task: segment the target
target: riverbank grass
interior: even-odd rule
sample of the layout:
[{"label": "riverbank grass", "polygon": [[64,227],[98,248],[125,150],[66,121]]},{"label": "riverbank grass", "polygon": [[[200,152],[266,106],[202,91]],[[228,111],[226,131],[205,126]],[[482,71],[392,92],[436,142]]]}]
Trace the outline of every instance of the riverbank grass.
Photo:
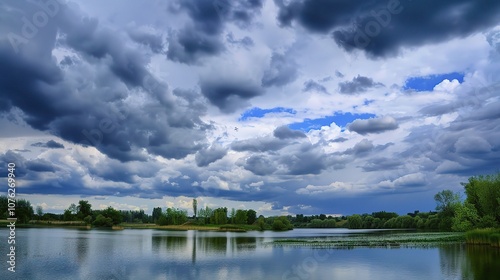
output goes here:
[{"label": "riverbank grass", "polygon": [[479,229],[468,231],[465,235],[467,244],[478,245],[488,245],[496,247],[500,247],[500,229],[493,229],[489,228],[491,229]]}]

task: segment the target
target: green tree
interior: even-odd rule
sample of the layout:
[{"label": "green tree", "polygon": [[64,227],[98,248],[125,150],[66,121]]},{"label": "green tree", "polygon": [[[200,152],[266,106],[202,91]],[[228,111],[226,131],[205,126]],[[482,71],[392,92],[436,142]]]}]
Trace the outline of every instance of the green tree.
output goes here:
[{"label": "green tree", "polygon": [[460,197],[458,193],[455,193],[450,190],[444,190],[437,193],[434,197],[437,204],[435,209],[438,210],[439,228],[441,230],[451,230],[453,222],[452,220],[455,215],[455,211],[460,204]]},{"label": "green tree", "polygon": [[77,218],[81,220],[85,219],[83,218],[85,217],[92,214],[91,204],[88,201],[84,200],[80,200],[78,205],[77,208]]},{"label": "green tree", "polygon": [[167,225],[168,223],[166,216],[162,213],[158,219],[157,218],[156,224],[162,226]]},{"label": "green tree", "polygon": [[17,201],[16,199],[16,208],[15,212],[17,220],[20,223],[27,223],[32,219],[34,215],[34,211],[32,206],[30,202],[27,200],[22,199],[18,199]]},{"label": "green tree", "polygon": [[71,214],[76,215],[78,211],[78,210],[77,206],[73,203],[72,202],[68,208],[68,210],[69,210]]},{"label": "green tree", "polygon": [[377,229],[379,229],[383,227],[383,222],[380,218],[376,217],[378,218],[374,218],[372,222],[372,228]]},{"label": "green tree", "polygon": [[211,217],[210,218],[211,223],[216,224],[226,224],[227,222],[227,208],[225,207],[223,208],[221,207],[214,210]]},{"label": "green tree", "polygon": [[466,201],[475,207],[481,220],[484,216],[489,216],[485,221],[493,219],[495,222],[492,224],[496,224],[500,222],[500,172],[494,175],[480,176],[470,177],[468,183],[463,183],[467,197]]},{"label": "green tree", "polygon": [[153,222],[156,223],[158,219],[159,219],[162,214],[162,208],[160,207],[155,207],[154,209],[153,207],[152,216]]},{"label": "green tree", "polygon": [[167,208],[166,213],[165,211],[165,216],[167,220],[167,224],[172,225],[179,225],[183,224],[187,222],[187,211],[179,209],[173,208]]},{"label": "green tree", "polygon": [[452,231],[466,231],[470,230],[474,228],[478,225],[479,221],[479,216],[475,207],[470,203],[466,201],[462,204],[459,205],[456,209],[454,217],[452,219]]},{"label": "green tree", "polygon": [[197,200],[195,199],[193,199],[192,206],[193,208],[194,218],[198,217],[197,216]]},{"label": "green tree", "polygon": [[368,216],[363,219],[363,228],[367,228],[368,229],[373,228],[374,224],[373,223],[374,219],[373,216]]},{"label": "green tree", "polygon": [[43,215],[43,208],[41,206],[37,206],[36,209],[37,217],[40,221],[42,219]]},{"label": "green tree", "polygon": [[257,218],[256,211],[252,209],[248,209],[246,215],[247,213],[247,224],[251,225],[254,224]]},{"label": "green tree", "polygon": [[283,216],[281,216],[275,219],[272,225],[272,229],[278,231],[289,230],[293,229],[293,225],[290,222],[287,217]]},{"label": "green tree", "polygon": [[104,215],[100,214],[95,218],[94,225],[97,227],[111,227],[113,224],[113,220],[110,218],[106,218]]},{"label": "green tree", "polygon": [[92,224],[92,217],[93,216],[89,215],[84,218],[84,222],[88,225]]},{"label": "green tree", "polygon": [[266,222],[264,216],[260,215],[256,222],[258,227],[259,227],[260,230],[264,230],[266,225]]},{"label": "green tree", "polygon": [[66,221],[70,221],[74,220],[74,216],[69,209],[66,209],[64,212],[63,216],[63,220]]},{"label": "green tree", "polygon": [[414,218],[408,215],[403,215],[405,216],[400,216],[401,220],[400,228],[410,229],[411,228],[416,228],[415,221],[414,223]]},{"label": "green tree", "polygon": [[198,214],[201,219],[202,217],[203,222],[208,224],[213,213],[213,211],[210,207],[206,206],[205,207],[200,209]]},{"label": "green tree", "polygon": [[355,214],[348,217],[348,228],[351,229],[360,229],[362,226],[362,219],[360,215],[356,214]]},{"label": "green tree", "polygon": [[399,217],[393,217],[389,219],[384,223],[383,228],[397,228],[399,227],[397,218]]},{"label": "green tree", "polygon": [[450,190],[444,190],[442,191],[437,193],[434,197],[435,200],[437,204],[436,209],[437,210],[442,212],[446,212],[448,211],[452,212],[456,206],[460,203],[460,197],[458,193],[455,193]]},{"label": "green tree", "polygon": [[238,209],[236,212],[234,219],[235,220],[234,223],[237,224],[247,224],[247,211],[245,210]]},{"label": "green tree", "polygon": [[235,208],[232,208],[229,216],[230,222],[231,223],[235,224],[233,223],[235,223],[236,212]]},{"label": "green tree", "polygon": [[109,206],[108,208],[102,211],[102,215],[107,218],[109,218],[112,220],[112,224],[115,225],[117,225],[121,223],[122,221],[122,217],[121,212]]}]

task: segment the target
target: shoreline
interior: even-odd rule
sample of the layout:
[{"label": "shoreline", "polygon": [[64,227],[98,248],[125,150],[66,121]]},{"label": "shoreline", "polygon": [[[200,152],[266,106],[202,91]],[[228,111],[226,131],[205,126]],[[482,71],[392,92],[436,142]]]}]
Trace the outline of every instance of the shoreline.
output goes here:
[{"label": "shoreline", "polygon": [[[60,228],[83,229],[109,229],[113,230],[134,229],[155,229],[159,230],[182,231],[194,230],[201,231],[238,232],[243,232],[255,230],[259,230],[258,228],[250,225],[184,225],[168,225],[162,226],[154,224],[143,224],[123,223],[109,227],[94,227],[83,222],[77,221],[30,221],[30,223],[16,223],[16,227],[21,228]],[[0,226],[5,226],[11,223],[6,220],[0,220]]]}]

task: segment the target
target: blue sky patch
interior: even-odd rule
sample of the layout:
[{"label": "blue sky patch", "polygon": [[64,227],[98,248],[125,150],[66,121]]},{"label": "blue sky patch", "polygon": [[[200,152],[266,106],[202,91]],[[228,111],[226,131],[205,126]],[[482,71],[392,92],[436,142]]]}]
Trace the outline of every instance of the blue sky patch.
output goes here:
[{"label": "blue sky patch", "polygon": [[446,79],[450,80],[457,79],[461,83],[463,82],[464,74],[457,72],[451,72],[453,73],[442,74],[438,74],[425,76],[415,77],[411,77],[407,79],[403,88],[405,90],[413,90],[418,92],[423,91],[433,91],[434,87]]},{"label": "blue sky patch", "polygon": [[293,123],[287,126],[291,129],[303,131],[306,132],[319,129],[323,126],[329,126],[333,121],[337,125],[343,129],[345,129],[346,125],[352,122],[357,119],[367,119],[375,117],[375,115],[366,113],[362,114],[342,113],[337,113],[332,116],[327,116],[322,118],[314,119],[306,119],[302,122],[298,123]]},{"label": "blue sky patch", "polygon": [[296,111],[291,108],[277,107],[269,109],[264,109],[256,107],[255,107],[246,111],[240,116],[239,121],[244,121],[250,118],[261,118],[270,113],[283,113],[296,114]]}]

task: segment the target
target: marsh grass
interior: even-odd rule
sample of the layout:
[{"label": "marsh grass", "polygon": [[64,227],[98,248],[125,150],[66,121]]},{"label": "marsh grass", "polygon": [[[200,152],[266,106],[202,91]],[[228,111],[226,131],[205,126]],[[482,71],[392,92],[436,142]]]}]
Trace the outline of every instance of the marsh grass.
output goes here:
[{"label": "marsh grass", "polygon": [[500,230],[498,229],[477,229],[475,230],[467,231],[465,235],[467,244],[478,245],[490,245],[496,247],[500,247]]},{"label": "marsh grass", "polygon": [[405,247],[430,247],[453,243],[465,243],[465,237],[463,233],[442,233],[428,232],[426,233],[396,233],[377,235],[378,234],[348,235],[338,236],[323,238],[308,238],[276,240],[270,243],[275,246],[295,246],[299,247],[303,246],[314,247],[344,248],[367,247],[386,247],[390,248]]}]

